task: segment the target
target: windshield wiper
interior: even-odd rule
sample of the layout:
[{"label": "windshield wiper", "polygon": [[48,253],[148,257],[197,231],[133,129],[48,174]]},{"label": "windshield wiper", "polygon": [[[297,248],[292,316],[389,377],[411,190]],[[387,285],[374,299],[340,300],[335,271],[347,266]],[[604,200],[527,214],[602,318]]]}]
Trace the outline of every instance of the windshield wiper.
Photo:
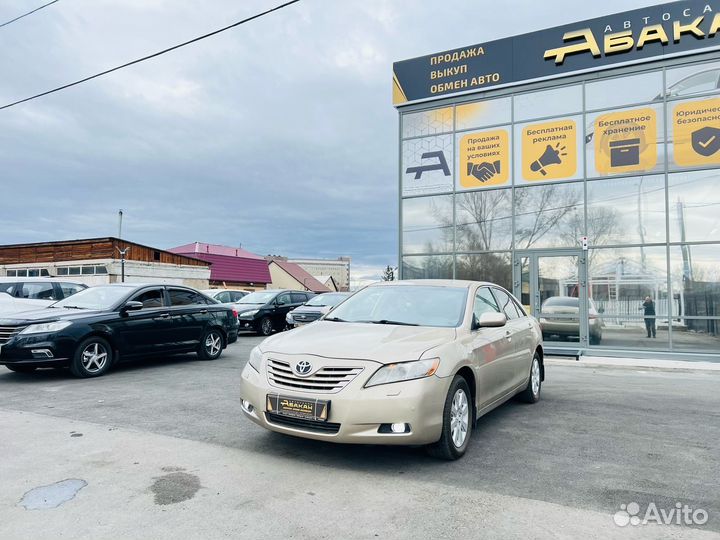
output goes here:
[{"label": "windshield wiper", "polygon": [[345,320],[337,317],[329,317],[331,318],[327,318],[323,319],[324,321],[337,322],[349,322]]},{"label": "windshield wiper", "polygon": [[419,324],[400,321],[389,320],[385,319],[375,320],[361,321],[374,324],[397,325],[408,326],[420,326]]},{"label": "windshield wiper", "polygon": [[84,309],[88,309],[83,307],[72,305],[62,305],[64,306],[59,306],[66,309],[77,309],[81,310]]}]

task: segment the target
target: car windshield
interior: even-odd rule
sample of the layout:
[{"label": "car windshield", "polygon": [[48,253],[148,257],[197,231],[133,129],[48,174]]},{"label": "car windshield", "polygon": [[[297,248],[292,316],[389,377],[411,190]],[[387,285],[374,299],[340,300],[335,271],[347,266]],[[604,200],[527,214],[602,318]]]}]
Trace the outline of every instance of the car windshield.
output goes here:
[{"label": "car windshield", "polygon": [[544,302],[543,306],[551,306],[574,307],[579,307],[579,299],[575,297],[551,297]]},{"label": "car windshield", "polygon": [[110,309],[130,293],[133,289],[129,287],[119,286],[97,286],[85,289],[67,298],[54,303],[49,307],[58,308],[102,310]]},{"label": "car windshield", "polygon": [[408,285],[391,285],[385,286],[368,287],[356,293],[332,311],[331,316],[325,320],[334,321],[408,325],[439,327],[456,327],[460,325],[464,315],[467,293],[467,288],[432,286]]},{"label": "car windshield", "polygon": [[328,306],[332,307],[338,304],[348,297],[347,295],[343,294],[321,294],[310,299],[305,305],[307,306],[324,307]]},{"label": "car windshield", "polygon": [[238,300],[237,304],[264,304],[268,302],[274,298],[277,294],[277,292],[254,292],[249,294]]}]

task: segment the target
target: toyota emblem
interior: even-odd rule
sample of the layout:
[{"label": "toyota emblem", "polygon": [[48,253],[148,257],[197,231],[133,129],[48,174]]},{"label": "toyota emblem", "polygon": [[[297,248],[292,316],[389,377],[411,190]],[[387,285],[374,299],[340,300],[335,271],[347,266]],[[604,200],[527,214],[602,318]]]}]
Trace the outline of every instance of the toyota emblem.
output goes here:
[{"label": "toyota emblem", "polygon": [[305,376],[309,374],[312,370],[312,364],[308,361],[304,360],[299,362],[295,366],[295,372],[301,376]]}]

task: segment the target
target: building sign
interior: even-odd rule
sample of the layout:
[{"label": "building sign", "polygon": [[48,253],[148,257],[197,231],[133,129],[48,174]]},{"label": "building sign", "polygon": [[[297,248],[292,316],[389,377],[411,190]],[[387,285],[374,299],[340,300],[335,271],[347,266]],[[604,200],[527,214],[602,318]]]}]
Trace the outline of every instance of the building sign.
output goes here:
[{"label": "building sign", "polygon": [[509,161],[510,148],[508,131],[503,129],[488,131],[483,131],[466,134],[460,139],[459,148],[460,186],[465,189],[504,185],[508,183],[510,166]]},{"label": "building sign", "polygon": [[404,141],[402,147],[402,170],[403,174],[402,189],[402,196],[408,196],[444,192],[451,192],[453,188],[453,135],[443,135],[441,136],[418,138]]},{"label": "building sign", "polygon": [[720,164],[720,98],[686,102],[674,107],[672,120],[673,124],[674,160],[677,165],[684,166],[698,166],[716,164]]},{"label": "building sign", "polygon": [[569,178],[575,175],[577,170],[577,126],[575,121],[570,119],[529,125],[522,130],[522,175],[525,180],[532,181],[545,181]]},{"label": "building sign", "polygon": [[644,108],[604,114],[598,117],[595,121],[592,135],[595,139],[595,165],[598,172],[602,174],[609,174],[651,170],[657,164],[657,118],[656,111],[651,108]]},{"label": "building sign", "polygon": [[395,105],[512,84],[561,76],[574,72],[604,69],[617,64],[642,62],[670,55],[688,54],[720,47],[720,0],[687,0],[639,9],[573,24],[480,44],[394,63],[393,101]]}]

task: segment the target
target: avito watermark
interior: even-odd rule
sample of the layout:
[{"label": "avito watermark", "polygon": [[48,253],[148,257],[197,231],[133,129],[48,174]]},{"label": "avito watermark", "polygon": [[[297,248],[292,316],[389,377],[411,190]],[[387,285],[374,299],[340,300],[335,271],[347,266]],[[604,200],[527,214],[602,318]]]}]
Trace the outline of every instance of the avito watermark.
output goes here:
[{"label": "avito watermark", "polygon": [[689,505],[678,502],[671,508],[660,508],[654,502],[650,502],[642,513],[640,504],[634,502],[620,505],[620,510],[614,514],[613,519],[616,525],[623,527],[629,525],[635,526],[651,524],[668,525],[705,525],[709,518],[708,512],[700,508],[693,508]]}]

